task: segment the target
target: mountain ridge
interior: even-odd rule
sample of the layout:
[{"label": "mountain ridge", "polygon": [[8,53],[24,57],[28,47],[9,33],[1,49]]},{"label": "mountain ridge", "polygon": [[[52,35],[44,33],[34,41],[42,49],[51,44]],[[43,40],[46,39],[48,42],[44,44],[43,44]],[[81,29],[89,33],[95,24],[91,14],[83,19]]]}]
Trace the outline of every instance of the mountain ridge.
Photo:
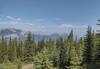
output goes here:
[{"label": "mountain ridge", "polygon": [[[9,39],[10,37],[19,39],[23,40],[21,39],[25,39],[25,38],[28,34],[29,31],[25,32],[27,31],[22,31],[21,29],[11,28],[4,28],[6,29],[1,29],[0,32],[0,37],[4,36],[6,39]],[[59,34],[60,33],[55,33],[48,35],[44,34],[46,35],[41,34],[43,35],[39,34],[34,33],[34,35],[32,31],[32,36],[34,36],[35,40],[48,39],[52,38],[50,39],[56,39],[60,37],[64,38],[65,36],[66,38],[66,34],[65,33]]]}]

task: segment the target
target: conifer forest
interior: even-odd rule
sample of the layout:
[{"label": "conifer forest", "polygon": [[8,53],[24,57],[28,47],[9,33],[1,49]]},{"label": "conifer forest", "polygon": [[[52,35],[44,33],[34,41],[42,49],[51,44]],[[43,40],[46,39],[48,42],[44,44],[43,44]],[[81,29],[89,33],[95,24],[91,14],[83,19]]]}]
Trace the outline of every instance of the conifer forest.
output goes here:
[{"label": "conifer forest", "polygon": [[[0,69],[23,69],[23,65],[26,64],[31,64],[31,68],[29,69],[100,69],[100,35],[95,33],[91,27],[90,26],[87,28],[86,35],[83,37],[81,37],[78,39],[74,37],[73,30],[65,37],[67,38],[60,38],[59,36],[59,39],[50,39],[46,40],[44,39],[37,41],[36,42],[33,35],[29,32],[26,39],[22,41],[15,38],[14,39],[10,38],[8,42],[4,37],[1,38],[0,43]],[[12,68],[9,68],[9,66],[11,67],[12,65]],[[8,67],[5,67],[7,66],[8,64]],[[4,66],[5,64],[6,66]]]}]

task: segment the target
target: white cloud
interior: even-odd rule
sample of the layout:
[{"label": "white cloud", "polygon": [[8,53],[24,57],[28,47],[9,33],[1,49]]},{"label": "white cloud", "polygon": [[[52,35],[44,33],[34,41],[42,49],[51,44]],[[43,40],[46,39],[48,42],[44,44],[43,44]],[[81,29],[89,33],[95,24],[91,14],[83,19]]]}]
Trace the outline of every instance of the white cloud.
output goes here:
[{"label": "white cloud", "polygon": [[48,26],[43,26],[35,25],[33,26],[33,30],[35,33],[44,34],[48,34],[59,33],[60,34],[65,33],[69,33],[73,28],[74,34],[79,35],[84,35],[86,33],[87,27],[88,26],[82,25],[77,25],[79,26],[75,25],[77,26],[73,25],[67,24],[69,25],[65,24],[67,25],[63,24],[60,24],[62,25],[54,26],[50,26],[46,27]]},{"label": "white cloud", "polygon": [[87,25],[80,25],[68,24],[61,24],[60,27],[65,27],[76,28],[87,28]]},{"label": "white cloud", "polygon": [[12,21],[3,21],[1,22],[0,23],[0,29],[5,28],[13,28],[22,29],[24,31],[33,31],[33,26],[32,28],[33,24],[29,23],[22,22]]},{"label": "white cloud", "polygon": [[78,34],[82,34],[86,32],[86,26],[84,25],[75,25],[67,24],[63,24],[56,26],[48,26],[48,27],[44,25],[37,25],[32,23],[28,23],[16,21],[5,21],[0,23],[1,29],[2,27],[5,28],[13,28],[22,29],[24,31],[29,31],[40,34],[50,34],[57,33],[61,34],[64,33],[68,33],[73,29],[74,32]]},{"label": "white cloud", "polygon": [[74,34],[79,35],[85,35],[86,33],[87,27],[89,26],[85,25],[80,25],[68,24],[63,24],[59,25],[59,27],[60,28],[62,32],[66,32],[69,33],[72,29],[74,32]]},{"label": "white cloud", "polygon": [[33,31],[33,27],[32,29],[33,24],[31,23],[26,22],[21,20],[21,18],[15,16],[11,17],[13,16],[5,16],[1,17],[2,19],[0,22],[0,29],[5,28],[16,28],[21,29],[25,31]]},{"label": "white cloud", "polygon": [[[55,26],[51,26],[47,25],[49,26],[41,25],[37,25],[36,23],[32,24],[34,23],[24,22],[22,21],[21,18],[9,16],[7,16],[5,17],[9,20],[5,21],[1,21],[0,24],[0,28],[15,28],[22,29],[24,31],[31,31],[35,33],[44,34],[48,34],[57,33],[61,34],[62,33],[68,33],[73,29],[75,33],[80,34],[82,34],[86,32],[86,30],[87,26],[85,25],[79,25],[67,24],[63,24]],[[37,19],[37,21],[43,21],[46,19]]]},{"label": "white cloud", "polygon": [[7,19],[12,20],[16,20],[20,21],[21,19],[21,18],[10,16],[6,16]]},{"label": "white cloud", "polygon": [[5,16],[9,19],[13,19],[13,17],[9,16]]},{"label": "white cloud", "polygon": [[62,24],[58,27],[75,27],[73,25],[69,24]]},{"label": "white cloud", "polygon": [[36,18],[38,19],[34,19],[34,20],[39,22],[44,21],[46,20],[42,18]]}]

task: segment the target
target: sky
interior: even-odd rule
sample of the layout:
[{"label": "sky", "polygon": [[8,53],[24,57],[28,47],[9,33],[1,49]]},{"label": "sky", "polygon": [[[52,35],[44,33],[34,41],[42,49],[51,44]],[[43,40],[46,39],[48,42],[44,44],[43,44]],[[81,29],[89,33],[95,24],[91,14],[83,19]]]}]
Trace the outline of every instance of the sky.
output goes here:
[{"label": "sky", "polygon": [[11,27],[19,28],[25,30],[29,30],[38,33],[48,34],[53,33],[61,33],[68,32],[72,29],[75,29],[77,33],[78,32],[81,32],[86,31],[86,27],[89,25],[94,26],[94,28],[98,28],[94,25],[96,24],[96,20],[100,19],[100,0],[0,0],[0,28]]}]

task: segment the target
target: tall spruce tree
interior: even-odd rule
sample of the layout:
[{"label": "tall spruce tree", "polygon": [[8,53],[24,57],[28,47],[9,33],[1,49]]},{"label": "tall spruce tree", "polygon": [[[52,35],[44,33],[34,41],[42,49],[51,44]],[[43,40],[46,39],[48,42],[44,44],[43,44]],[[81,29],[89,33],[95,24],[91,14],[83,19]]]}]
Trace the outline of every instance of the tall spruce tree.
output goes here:
[{"label": "tall spruce tree", "polygon": [[38,46],[37,50],[40,51],[45,47],[46,47],[45,39],[41,39],[43,40],[38,41]]},{"label": "tall spruce tree", "polygon": [[78,49],[76,49],[77,51],[78,57],[80,61],[79,60],[80,65],[84,65],[83,64],[84,59],[83,61],[84,49],[84,39],[82,38],[80,38],[78,45],[76,48]]},{"label": "tall spruce tree", "polygon": [[29,62],[32,62],[33,61],[34,49],[34,42],[31,32],[29,32],[26,40],[25,39],[24,48],[24,53],[23,58],[24,56],[23,61],[27,63]]},{"label": "tall spruce tree", "polygon": [[64,43],[63,38],[60,38],[59,41],[60,46],[59,44],[60,48],[59,46],[59,56],[57,57],[59,57],[58,61],[59,69],[66,69],[67,64],[67,60],[66,49],[64,45]]},{"label": "tall spruce tree", "polygon": [[92,49],[91,53],[92,51],[91,57],[92,55],[92,60],[95,61],[97,52],[98,47],[97,44],[97,40],[95,32],[93,30],[92,37]]},{"label": "tall spruce tree", "polygon": [[96,41],[97,51],[96,56],[96,60],[100,59],[99,56],[100,58],[100,34],[98,32],[96,35],[96,39],[97,43]]},{"label": "tall spruce tree", "polygon": [[24,49],[23,42],[21,41],[19,41],[17,47],[17,58],[22,60],[24,55]]},{"label": "tall spruce tree", "polygon": [[[83,60],[84,48],[84,42],[83,38],[80,38],[80,39],[76,45],[75,48],[76,56],[72,56],[75,57],[76,57],[76,63],[75,61],[76,65],[76,68],[78,69],[82,68],[80,69],[83,69]],[[74,54],[75,54],[75,53],[74,52]],[[74,58],[74,60],[75,60],[75,59]],[[74,67],[74,66],[73,65],[73,67]]]},{"label": "tall spruce tree", "polygon": [[17,50],[17,39],[15,38],[16,39],[11,39],[11,37],[9,41],[9,45],[8,56],[9,60],[12,62],[16,61],[17,55],[16,48]]},{"label": "tall spruce tree", "polygon": [[84,61],[88,63],[89,62],[91,61],[91,51],[92,47],[91,49],[92,45],[92,31],[91,27],[88,27],[87,34],[85,40],[85,46],[84,57]]},{"label": "tall spruce tree", "polygon": [[86,33],[85,41],[84,54],[84,62],[87,69],[92,69],[90,67],[92,60],[92,49],[93,45],[92,40],[92,29],[89,25],[88,27],[87,34]]},{"label": "tall spruce tree", "polygon": [[59,49],[57,49],[56,42],[56,40],[49,39],[46,43],[48,52],[49,59],[53,61],[54,68],[55,67],[59,66],[58,65],[59,53]]},{"label": "tall spruce tree", "polygon": [[70,62],[71,60],[71,50],[74,44],[74,42],[73,31],[72,29],[66,40],[66,44],[65,44],[67,51],[66,49],[67,57],[67,68],[69,68],[71,64]]},{"label": "tall spruce tree", "polygon": [[2,37],[1,41],[1,45],[0,58],[0,63],[3,63],[5,59],[5,56],[9,54],[8,53],[7,42],[3,36]]}]

